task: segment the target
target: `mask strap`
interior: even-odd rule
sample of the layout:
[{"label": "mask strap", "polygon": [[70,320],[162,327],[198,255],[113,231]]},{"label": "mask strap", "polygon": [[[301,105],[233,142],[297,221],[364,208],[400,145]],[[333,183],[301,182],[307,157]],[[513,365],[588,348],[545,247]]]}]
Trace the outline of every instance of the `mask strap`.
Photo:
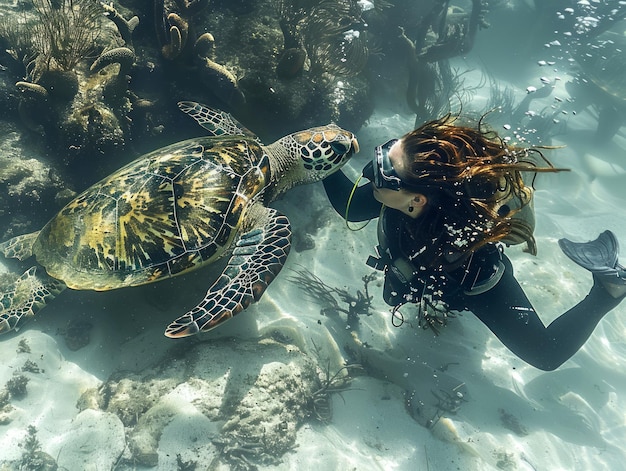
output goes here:
[{"label": "mask strap", "polygon": [[358,227],[351,227],[348,218],[349,210],[353,196],[355,192],[362,177],[362,175],[359,175],[354,184],[347,201],[344,219],[345,219],[346,225],[348,229],[355,232],[361,230],[367,226],[371,220],[366,221],[362,226]]}]

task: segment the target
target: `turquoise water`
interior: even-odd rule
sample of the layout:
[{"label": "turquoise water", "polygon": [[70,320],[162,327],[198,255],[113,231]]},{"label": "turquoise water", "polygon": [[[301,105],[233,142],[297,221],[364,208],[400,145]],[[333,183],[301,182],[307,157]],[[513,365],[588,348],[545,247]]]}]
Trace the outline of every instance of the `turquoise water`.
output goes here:
[{"label": "turquoise water", "polygon": [[[346,317],[351,305],[341,295],[357,299],[371,270],[364,263],[376,244],[375,223],[353,232],[331,208],[320,183],[296,188],[273,205],[290,217],[296,239],[306,250],[293,250],[282,273],[258,302],[214,332],[175,342],[162,336],[166,325],[196,304],[218,272],[208,269],[143,287],[100,293],[67,290],[18,332],[1,339],[0,386],[20,376],[27,378],[25,395],[14,394],[2,403],[0,463],[10,470],[29,463],[32,469],[45,458],[71,470],[140,469],[222,469],[541,470],[621,469],[625,456],[625,304],[606,315],[582,349],[556,371],[543,373],[515,357],[468,311],[450,319],[439,335],[419,328],[411,307],[402,310],[405,322],[397,328],[380,295],[382,278],[376,274],[366,285],[372,300],[356,319]],[[581,77],[571,53],[573,17],[601,18],[603,3],[592,6],[579,2],[541,16],[526,2],[502,2],[486,15],[492,27],[478,32],[472,52],[455,55],[450,64],[464,77],[463,114],[475,116],[490,108],[494,90],[509,90],[511,103],[518,104],[531,95],[529,113],[491,112],[487,121],[504,137],[560,147],[545,153],[556,166],[570,168],[572,172],[538,176],[536,198],[538,258],[514,248],[507,249],[519,281],[547,324],[588,293],[592,278],[558,251],[557,239],[589,240],[608,227],[626,245],[626,199],[624,195],[626,135],[619,125],[615,135],[598,138],[598,124],[607,105],[624,106],[616,97],[591,87],[573,89],[566,84]],[[405,60],[388,52],[380,62],[369,62],[376,109],[356,132],[361,150],[343,170],[354,179],[370,159],[372,147],[412,129],[416,118],[405,102],[407,75]],[[17,137],[4,147],[0,170],[29,168],[32,178],[47,174],[50,154],[50,129],[25,131],[14,100],[5,96],[4,123]],[[148,99],[170,100],[193,89],[178,76],[175,87],[158,91],[146,87],[152,34],[140,29],[136,33],[140,68],[128,87]],[[30,206],[14,204],[7,197],[16,182],[3,178],[3,215],[23,212],[11,221],[11,230],[37,230],[36,220],[46,221],[53,206],[46,196]],[[171,121],[147,113],[152,131],[166,122],[164,134],[142,134],[124,150],[133,155],[185,137],[169,129]],[[76,172],[87,179],[114,169],[127,156],[104,146],[102,158],[78,165]],[[206,26],[223,19],[225,31],[237,17],[247,26],[246,5],[213,4],[215,17],[199,15]],[[621,47],[613,36],[589,53],[619,61],[612,54]],[[339,105],[351,99],[343,94],[350,80],[334,81],[333,96]],[[18,6],[2,3],[3,11],[18,17]],[[272,134],[271,123],[261,120],[259,133]],[[232,59],[227,64],[245,80],[246,74]],[[171,75],[154,68],[163,87]],[[4,271],[17,271],[19,266],[3,259]],[[185,132],[203,132],[192,123],[184,122]],[[127,19],[134,5],[117,6]],[[37,157],[43,162],[31,167],[21,162]],[[249,109],[236,118],[254,120]],[[310,124],[321,116],[300,117]],[[241,58],[249,52],[239,43]]]}]

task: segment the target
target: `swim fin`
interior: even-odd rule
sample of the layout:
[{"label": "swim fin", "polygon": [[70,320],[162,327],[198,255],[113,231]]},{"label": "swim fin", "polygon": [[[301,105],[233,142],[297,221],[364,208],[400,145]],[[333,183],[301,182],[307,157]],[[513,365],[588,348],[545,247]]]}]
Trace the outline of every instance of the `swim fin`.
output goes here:
[{"label": "swim fin", "polygon": [[560,248],[572,261],[591,272],[600,278],[603,283],[618,285],[626,285],[626,268],[620,265],[618,261],[619,244],[617,239],[613,232],[606,230],[599,235],[598,238],[592,241],[581,243],[576,243],[564,238],[558,241]]}]

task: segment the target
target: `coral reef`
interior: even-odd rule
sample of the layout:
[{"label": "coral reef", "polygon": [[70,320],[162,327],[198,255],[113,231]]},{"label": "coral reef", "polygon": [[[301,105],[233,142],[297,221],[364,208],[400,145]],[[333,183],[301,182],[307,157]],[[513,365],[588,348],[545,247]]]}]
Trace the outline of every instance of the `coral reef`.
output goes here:
[{"label": "coral reef", "polygon": [[[192,98],[235,112],[238,118],[257,130],[263,140],[272,140],[294,130],[333,121],[348,128],[358,128],[368,118],[373,107],[365,71],[368,47],[359,5],[355,0],[257,1],[238,6],[223,2],[158,0],[148,5],[143,2],[101,3],[94,0],[27,0],[29,7],[19,12],[0,5],[0,46],[0,64],[0,102],[4,105],[2,118],[23,127],[18,132],[29,139],[28,147],[40,146],[37,159],[58,174],[58,180],[44,182],[46,188],[59,194],[67,188],[80,191],[130,160],[135,155],[194,133],[174,112],[175,101]],[[293,32],[298,50],[295,77],[276,72],[288,29]],[[3,237],[31,229],[19,222],[23,212],[18,206],[5,226],[10,229]],[[41,207],[42,214],[57,209]]]},{"label": "coral reef", "polygon": [[26,140],[15,125],[0,121],[0,147],[3,151],[0,155],[0,228],[0,237],[3,241],[11,236],[39,228],[45,221],[45,213],[58,210],[60,204],[68,200],[63,190],[67,190],[57,166],[40,157],[45,154],[43,146],[34,145]]},{"label": "coral reef", "polygon": [[[0,102],[6,106],[4,119],[21,122],[46,150],[48,165],[54,166],[64,187],[80,191],[138,155],[195,133],[175,112],[175,101],[193,99],[231,112],[265,141],[271,141],[295,130],[331,122],[356,131],[371,115],[376,94],[385,96],[385,87],[403,91],[404,103],[389,104],[412,109],[423,120],[447,108],[450,96],[458,96],[464,87],[462,73],[452,69],[447,60],[470,50],[478,30],[485,25],[486,8],[480,0],[473,0],[471,11],[465,12],[443,0],[430,0],[417,6],[407,0],[364,2],[353,0],[257,0],[249,2],[158,0],[148,3],[132,0],[100,4],[94,0],[26,0],[33,7],[18,13],[0,6],[5,19],[0,22],[0,63]],[[17,234],[21,222],[16,214],[7,225]]]},{"label": "coral reef", "polygon": [[[88,64],[103,51],[115,48],[118,42],[125,42],[119,37],[132,31],[133,22],[122,32],[114,32],[116,22],[106,22],[104,13],[114,16],[110,7],[105,7],[93,0],[30,0],[32,10],[26,10],[20,23],[7,18],[0,25],[0,37],[7,46],[8,65],[6,72],[16,78],[17,106],[22,123],[34,132],[43,134],[47,145],[64,165],[68,166],[70,175],[81,175],[84,167],[99,167],[93,156],[112,153],[124,147],[128,138],[128,130],[125,119],[131,105],[117,98],[126,92],[127,81],[116,79],[114,88],[110,83],[110,74],[89,75]],[[112,103],[109,97],[113,95],[117,99]],[[128,69],[122,67],[120,73],[126,73]]]}]

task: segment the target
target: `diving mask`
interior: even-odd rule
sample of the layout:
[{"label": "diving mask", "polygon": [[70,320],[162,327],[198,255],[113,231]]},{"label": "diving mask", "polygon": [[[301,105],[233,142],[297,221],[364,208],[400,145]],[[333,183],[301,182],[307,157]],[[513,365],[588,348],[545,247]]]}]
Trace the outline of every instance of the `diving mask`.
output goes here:
[{"label": "diving mask", "polygon": [[402,181],[395,170],[389,156],[389,151],[394,144],[399,140],[397,139],[392,139],[381,145],[375,148],[375,154],[373,160],[364,167],[362,176],[373,182],[376,188],[385,188],[397,191],[403,186]]}]

